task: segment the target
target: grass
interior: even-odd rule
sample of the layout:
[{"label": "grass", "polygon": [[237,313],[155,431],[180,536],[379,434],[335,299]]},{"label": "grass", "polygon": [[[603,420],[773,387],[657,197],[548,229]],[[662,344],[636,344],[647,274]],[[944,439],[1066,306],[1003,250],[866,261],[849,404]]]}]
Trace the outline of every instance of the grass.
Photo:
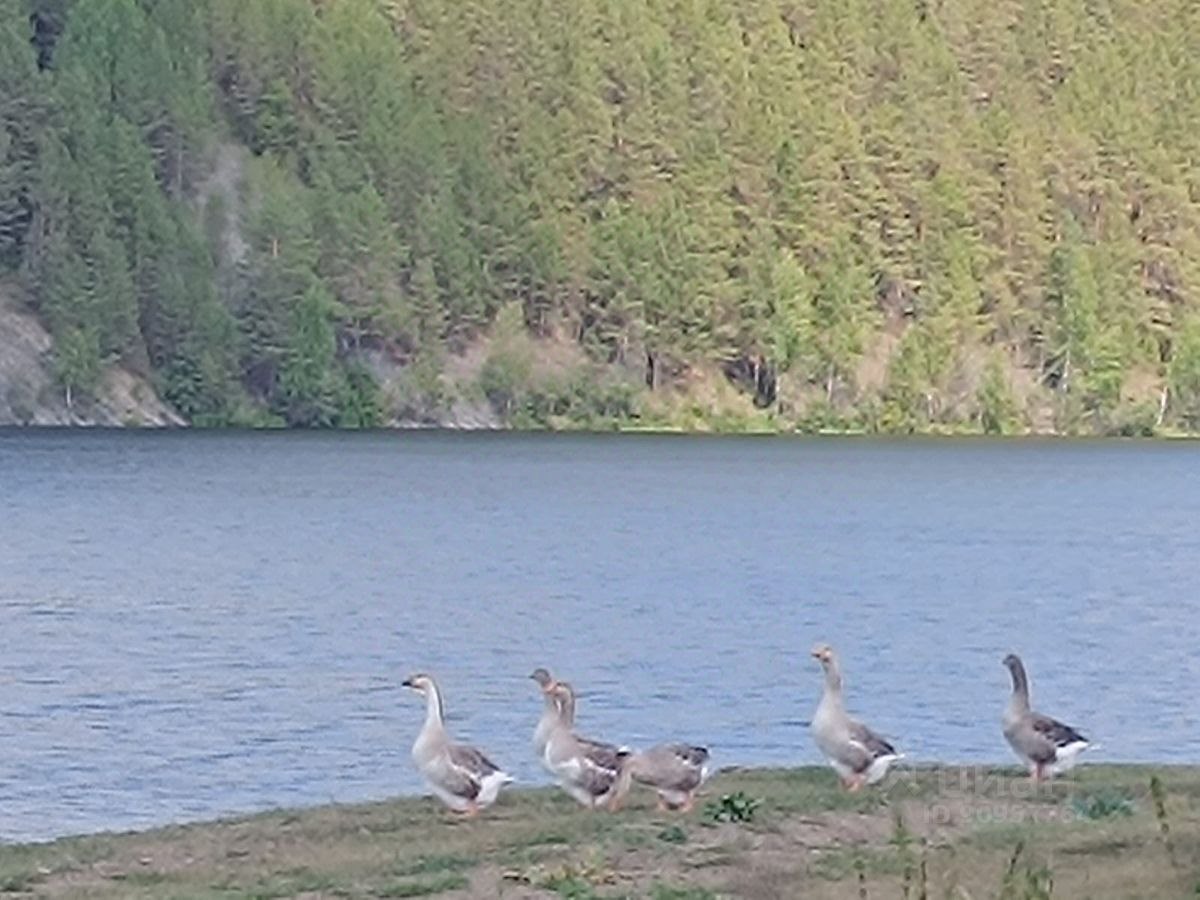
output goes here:
[{"label": "grass", "polygon": [[332,806],[130,834],[71,838],[44,845],[0,846],[0,898],[180,898],[561,897],[579,900],[715,900],[719,898],[956,898],[1189,897],[1200,889],[1200,767],[1084,766],[1064,779],[1034,789],[1015,770],[938,768],[902,770],[876,789],[847,795],[826,768],[729,770],[713,778],[693,813],[659,813],[649,792],[636,793],[620,813],[584,811],[554,788],[512,792],[477,820],[455,820],[431,799],[411,798],[354,806]]},{"label": "grass", "polygon": [[459,855],[434,855],[398,864],[394,870],[394,874],[398,876],[408,876],[457,872],[472,868],[478,862],[477,858]]},{"label": "grass", "polygon": [[382,898],[401,898],[429,896],[467,888],[470,882],[467,877],[459,873],[447,873],[433,879],[404,882],[381,888],[373,894]]},{"label": "grass", "polygon": [[1096,820],[1119,816],[1125,817],[1133,815],[1134,809],[1134,803],[1132,797],[1122,792],[1107,790],[1093,793],[1081,794],[1072,799],[1072,809],[1082,818]]}]

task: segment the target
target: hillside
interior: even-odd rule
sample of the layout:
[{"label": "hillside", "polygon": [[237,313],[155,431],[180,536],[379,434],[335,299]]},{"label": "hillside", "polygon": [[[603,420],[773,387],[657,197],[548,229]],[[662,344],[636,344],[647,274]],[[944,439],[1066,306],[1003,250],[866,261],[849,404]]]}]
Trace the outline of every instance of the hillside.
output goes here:
[{"label": "hillside", "polygon": [[1200,430],[1200,26],[1200,7],[1186,0],[746,0],[582,0],[564,7],[535,0],[0,0],[0,279],[20,286],[29,310],[53,336],[50,374],[71,405],[102,395],[113,370],[140,375],[189,423],[357,427],[380,424],[552,427],[661,427],[1139,434]]}]

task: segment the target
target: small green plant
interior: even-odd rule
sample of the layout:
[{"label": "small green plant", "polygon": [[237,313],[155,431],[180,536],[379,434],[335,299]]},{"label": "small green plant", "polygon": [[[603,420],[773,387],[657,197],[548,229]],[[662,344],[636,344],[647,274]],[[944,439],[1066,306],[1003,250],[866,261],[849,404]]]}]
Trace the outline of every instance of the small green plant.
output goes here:
[{"label": "small green plant", "polygon": [[913,836],[907,827],[900,812],[896,811],[894,815],[893,828],[891,843],[895,846],[903,864],[903,879],[902,883],[903,897],[907,900],[912,896],[915,867],[915,860],[911,848],[913,841]]},{"label": "small green plant", "polygon": [[707,819],[713,822],[748,823],[754,820],[756,811],[761,804],[761,800],[749,796],[742,791],[738,791],[734,793],[722,795],[719,799],[709,802],[704,809],[704,814]]},{"label": "small green plant", "polygon": [[1150,782],[1150,791],[1154,806],[1155,816],[1158,823],[1161,837],[1171,865],[1174,868],[1179,869],[1174,847],[1166,804],[1166,791],[1161,781],[1157,775],[1152,775]]},{"label": "small green plant", "polygon": [[927,844],[923,837],[919,841],[921,852],[919,857],[914,853],[913,844],[918,841],[905,823],[898,810],[895,814],[891,842],[896,848],[903,865],[902,888],[904,900],[914,897],[918,900],[928,900]]},{"label": "small green plant", "polygon": [[710,890],[703,888],[675,887],[659,884],[653,887],[650,894],[650,900],[716,900],[717,895]]},{"label": "small green plant", "polygon": [[1128,817],[1132,815],[1135,807],[1131,797],[1121,791],[1109,790],[1074,797],[1071,804],[1073,810],[1078,817],[1083,819],[1096,820],[1118,817]]},{"label": "small green plant", "polygon": [[503,879],[529,885],[553,892],[570,900],[589,900],[597,896],[595,887],[615,883],[617,874],[602,860],[597,858],[589,861],[569,862],[550,868],[542,865],[536,865],[524,870],[504,872]]},{"label": "small green plant", "polygon": [[584,879],[577,876],[567,875],[552,877],[543,882],[540,886],[568,900],[591,900],[597,896],[591,884]]},{"label": "small green plant", "polygon": [[866,882],[866,873],[864,859],[860,856],[856,856],[854,860],[854,868],[856,873],[858,886],[858,893],[860,900],[867,900],[868,896],[868,892]]},{"label": "small green plant", "polygon": [[1002,881],[1000,900],[1051,900],[1053,889],[1053,876],[1051,870],[1044,865],[1022,864],[1022,855],[1024,851],[1024,842],[1017,842]]},{"label": "small green plant", "polygon": [[673,824],[665,828],[657,834],[658,840],[668,843],[675,844],[682,844],[687,842],[687,834],[685,830],[678,825]]},{"label": "small green plant", "polygon": [[31,891],[33,886],[41,879],[35,873],[27,872],[17,872],[6,874],[0,874],[0,894],[7,893],[22,893]]}]

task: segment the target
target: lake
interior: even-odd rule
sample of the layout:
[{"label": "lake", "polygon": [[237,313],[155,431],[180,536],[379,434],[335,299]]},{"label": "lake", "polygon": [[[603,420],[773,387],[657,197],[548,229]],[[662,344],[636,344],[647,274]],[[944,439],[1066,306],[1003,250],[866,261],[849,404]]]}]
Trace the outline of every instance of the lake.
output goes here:
[{"label": "lake", "polygon": [[1200,762],[1200,443],[733,438],[410,433],[263,433],[0,431],[0,840],[24,840],[205,818],[272,807],[379,798],[422,790],[408,757],[424,708],[399,682],[415,670],[434,672],[444,688],[452,732],[481,744],[525,786],[546,782],[529,744],[542,701],[528,673],[543,664],[580,690],[579,726],[586,734],[636,745],[667,738],[707,743],[717,765],[817,763],[806,725],[822,685],[811,646],[829,640],[842,654],[850,709],[896,742],[912,761],[1014,762],[998,723],[1009,689],[1003,654],[1018,650],[1031,668],[1035,704],[1101,742],[1092,760]]}]

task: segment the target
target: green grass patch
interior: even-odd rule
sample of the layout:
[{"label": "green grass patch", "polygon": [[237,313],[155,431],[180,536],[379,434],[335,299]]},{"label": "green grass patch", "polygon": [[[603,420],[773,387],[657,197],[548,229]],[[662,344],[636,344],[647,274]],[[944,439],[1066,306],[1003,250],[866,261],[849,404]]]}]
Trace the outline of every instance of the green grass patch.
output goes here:
[{"label": "green grass patch", "polygon": [[469,879],[464,875],[458,872],[448,872],[437,878],[397,883],[373,891],[371,895],[383,898],[403,898],[429,896],[450,891],[463,889],[469,887]]},{"label": "green grass patch", "polygon": [[522,837],[510,842],[509,846],[514,848],[553,845],[564,845],[572,843],[572,839],[567,835],[561,832],[543,831]]},{"label": "green grass patch", "polygon": [[284,898],[307,892],[337,893],[337,882],[331,877],[325,874],[306,869],[295,869],[281,873],[275,877],[262,880],[247,893],[258,900],[276,900],[276,898]]},{"label": "green grass patch", "polygon": [[36,871],[17,871],[15,872],[0,872],[0,893],[29,893],[42,878]]},{"label": "green grass patch", "polygon": [[659,841],[671,844],[682,844],[687,842],[688,838],[686,831],[681,826],[673,824],[661,830],[656,836]]},{"label": "green grass patch", "polygon": [[686,887],[678,887],[662,884],[656,884],[650,889],[650,900],[716,900],[717,896],[713,891],[704,888]]},{"label": "green grass patch", "polygon": [[568,900],[590,900],[598,896],[593,886],[586,880],[578,876],[569,875],[551,877],[542,882],[540,886]]},{"label": "green grass patch", "polygon": [[474,858],[460,855],[449,854],[445,855],[433,855],[420,857],[414,861],[397,864],[391,871],[393,875],[404,877],[449,872],[459,872],[474,867],[479,861]]},{"label": "green grass patch", "polygon": [[134,870],[114,875],[112,879],[132,886],[149,887],[161,885],[170,881],[170,876],[165,873],[154,871],[144,871]]},{"label": "green grass patch", "polygon": [[1133,798],[1123,790],[1111,789],[1074,796],[1071,802],[1071,808],[1080,819],[1097,820],[1118,817],[1131,817],[1136,809]]},{"label": "green grass patch", "polygon": [[815,858],[810,867],[811,874],[827,881],[841,881],[851,877],[857,877],[860,872],[874,876],[883,875],[902,875],[908,863],[902,854],[892,850],[873,850],[865,848],[849,848],[825,851]]}]

